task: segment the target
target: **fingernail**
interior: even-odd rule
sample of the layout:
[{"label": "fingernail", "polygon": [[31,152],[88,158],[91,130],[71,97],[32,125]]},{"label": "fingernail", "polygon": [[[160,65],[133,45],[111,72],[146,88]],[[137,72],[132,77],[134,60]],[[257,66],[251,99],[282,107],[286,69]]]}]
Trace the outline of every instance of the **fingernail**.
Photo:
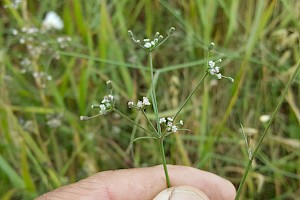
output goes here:
[{"label": "fingernail", "polygon": [[188,186],[178,186],[176,187],[168,188],[157,195],[154,199],[155,200],[209,200],[209,199],[203,192],[196,188]]}]

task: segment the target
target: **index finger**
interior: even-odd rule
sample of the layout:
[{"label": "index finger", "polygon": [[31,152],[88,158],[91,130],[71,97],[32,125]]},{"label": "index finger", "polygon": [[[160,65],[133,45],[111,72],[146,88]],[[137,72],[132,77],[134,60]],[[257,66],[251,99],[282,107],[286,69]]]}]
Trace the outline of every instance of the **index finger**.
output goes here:
[{"label": "index finger", "polygon": [[[121,200],[143,199],[148,200],[152,199],[161,191],[166,188],[166,183],[164,175],[163,166],[159,166],[143,168],[127,169],[112,171],[101,172],[79,182],[63,187],[41,196],[38,200],[50,199],[48,200],[68,199],[73,200],[77,199],[92,200],[98,199],[109,200]],[[218,200],[234,199],[235,193],[235,188],[230,182],[214,174],[190,167],[168,165],[169,174],[172,187],[173,186],[186,185],[195,187],[201,190],[211,199]]]}]

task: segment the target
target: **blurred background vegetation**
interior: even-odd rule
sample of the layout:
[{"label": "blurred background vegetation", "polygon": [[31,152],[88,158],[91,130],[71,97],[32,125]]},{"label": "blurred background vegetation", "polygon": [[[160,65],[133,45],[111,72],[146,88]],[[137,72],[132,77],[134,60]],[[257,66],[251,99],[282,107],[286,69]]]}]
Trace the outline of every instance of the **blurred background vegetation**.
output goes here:
[{"label": "blurred background vegetation", "polygon": [[[205,71],[205,61],[208,43],[215,42],[214,58],[222,58],[223,74],[236,78],[233,84],[226,80],[217,81],[209,76],[179,117],[192,132],[181,132],[166,139],[167,162],[171,164],[187,165],[212,172],[229,179],[238,187],[247,159],[247,150],[240,131],[240,123],[244,126],[245,132],[252,135],[251,144],[255,145],[266,124],[259,119],[263,115],[270,115],[285,84],[299,62],[300,0],[253,0],[249,1],[233,0],[90,0],[26,0],[19,1],[1,0],[0,6],[0,199],[31,199],[45,192],[63,185],[77,181],[99,171],[156,165],[161,163],[158,146],[153,140],[143,140],[133,143],[134,138],[145,134],[114,113],[85,122],[79,121],[79,115],[94,115],[96,111],[89,108],[91,104],[99,102],[106,93],[105,81],[113,80],[117,108],[143,125],[147,122],[137,114],[127,108],[127,101],[139,99],[148,93],[150,79],[146,53],[133,44],[126,33],[131,28],[138,38],[152,37],[157,30],[164,35],[172,25],[177,28],[173,36],[154,54],[154,65],[156,69],[158,102],[161,116],[173,115]],[[299,76],[290,90],[256,158],[243,190],[242,199],[299,199],[300,151],[300,91]],[[38,31],[28,34],[28,27],[40,30],[45,16],[48,11],[55,11],[63,20],[65,26],[62,30]],[[63,43],[57,38],[65,38]]]}]

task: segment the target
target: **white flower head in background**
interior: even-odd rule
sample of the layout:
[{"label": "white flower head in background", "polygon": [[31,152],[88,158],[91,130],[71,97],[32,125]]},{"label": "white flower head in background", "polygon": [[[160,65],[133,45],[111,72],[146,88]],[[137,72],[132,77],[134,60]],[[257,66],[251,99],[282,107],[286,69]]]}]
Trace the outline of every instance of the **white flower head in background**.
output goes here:
[{"label": "white flower head in background", "polygon": [[261,115],[259,119],[262,123],[267,123],[270,119],[270,115],[264,114],[266,115]]},{"label": "white flower head in background", "polygon": [[47,29],[49,30],[52,29],[61,30],[64,26],[63,22],[59,15],[57,15],[57,13],[53,11],[51,11],[47,13],[44,20],[43,21],[42,26]]}]

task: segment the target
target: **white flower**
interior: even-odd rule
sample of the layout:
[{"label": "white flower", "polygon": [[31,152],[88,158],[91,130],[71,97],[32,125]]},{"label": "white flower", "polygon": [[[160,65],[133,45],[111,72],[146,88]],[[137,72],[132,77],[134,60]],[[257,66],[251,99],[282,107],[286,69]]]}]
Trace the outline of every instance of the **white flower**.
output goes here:
[{"label": "white flower", "polygon": [[36,78],[40,76],[41,75],[37,72],[33,72],[33,74],[32,74],[34,78]]},{"label": "white flower", "polygon": [[34,34],[40,31],[35,27],[31,27],[27,29],[26,33],[29,34]]},{"label": "white flower", "polygon": [[146,42],[144,45],[145,48],[151,48],[151,46],[152,46],[150,42]]},{"label": "white flower", "polygon": [[47,78],[48,81],[51,81],[52,80],[52,76],[50,75],[48,75]]},{"label": "white flower", "polygon": [[18,31],[16,29],[12,29],[12,31],[11,31],[14,36],[18,35]]},{"label": "white flower", "polygon": [[42,23],[43,27],[45,27],[47,29],[54,29],[61,30],[64,26],[62,19],[58,16],[56,12],[52,11],[51,11],[47,13],[45,18]]},{"label": "white flower", "polygon": [[113,95],[109,95],[107,96],[108,100],[113,101],[114,98]]},{"label": "white flower", "polygon": [[208,65],[211,67],[209,68],[213,68],[215,66],[215,62],[211,60],[208,62]]},{"label": "white flower", "polygon": [[99,111],[101,115],[107,114],[106,113],[106,106],[104,104],[100,104],[99,107],[100,107],[100,111]]},{"label": "white flower", "polygon": [[179,123],[181,125],[183,125],[183,120],[180,120]]},{"label": "white flower", "polygon": [[270,119],[270,115],[264,115],[260,116],[259,120],[263,123],[265,123],[269,121]]},{"label": "white flower", "polygon": [[100,104],[99,106],[101,110],[106,110],[106,108],[104,104]]},{"label": "white flower", "polygon": [[58,37],[57,40],[58,43],[60,43],[64,42],[64,38],[62,37]]},{"label": "white flower", "polygon": [[209,70],[210,74],[212,75],[216,74],[216,72],[214,68],[210,69]]},{"label": "white flower", "polygon": [[160,118],[159,121],[160,124],[165,123],[166,123],[166,119],[164,118]]},{"label": "white flower", "polygon": [[177,132],[178,129],[174,124],[171,128],[172,132],[175,132],[173,133]]},{"label": "white flower", "polygon": [[222,78],[222,74],[219,73],[215,75],[218,77],[216,78],[221,79]]},{"label": "white flower", "polygon": [[147,106],[152,104],[150,103],[148,98],[147,97],[143,97],[143,105],[146,105]]},{"label": "white flower", "polygon": [[173,119],[173,117],[168,117],[167,120],[171,122],[173,122],[174,117]]},{"label": "white flower", "polygon": [[174,124],[172,122],[168,122],[167,125],[169,127],[170,127]]},{"label": "white flower", "polygon": [[137,106],[137,107],[142,108],[143,106],[143,102],[139,100],[138,99]]},{"label": "white flower", "polygon": [[228,77],[228,81],[229,80],[232,82],[234,82],[234,79],[232,77]]},{"label": "white flower", "polygon": [[26,42],[24,38],[20,38],[19,41],[20,44],[25,44],[25,42]]},{"label": "white flower", "polygon": [[100,102],[104,104],[106,103],[109,103],[109,99],[108,101],[107,96],[104,96],[104,99]]},{"label": "white flower", "polygon": [[128,103],[128,107],[131,108],[134,106],[134,102],[133,101],[129,101]]}]

